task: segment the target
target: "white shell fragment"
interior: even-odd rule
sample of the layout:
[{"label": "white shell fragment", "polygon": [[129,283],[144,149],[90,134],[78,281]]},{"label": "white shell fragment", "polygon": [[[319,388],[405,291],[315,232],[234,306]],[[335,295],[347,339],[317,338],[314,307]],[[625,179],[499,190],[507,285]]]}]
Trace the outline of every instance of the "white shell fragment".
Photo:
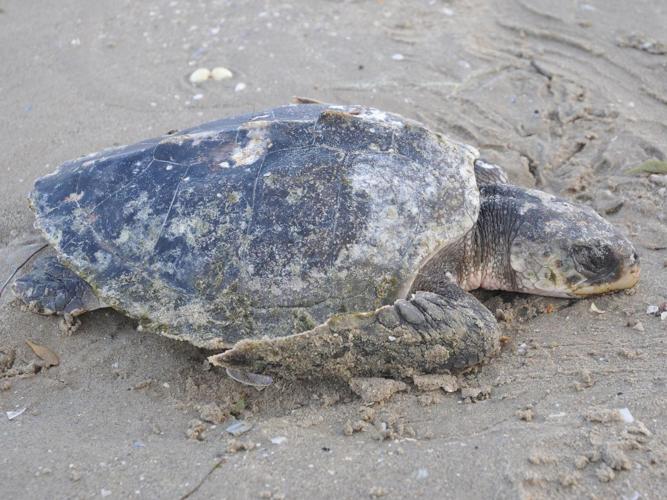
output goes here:
[{"label": "white shell fragment", "polygon": [[6,413],[8,420],[12,420],[16,418],[25,412],[27,408],[25,407],[24,407],[14,411],[7,411]]},{"label": "white shell fragment", "polygon": [[227,432],[235,436],[239,436],[251,430],[253,425],[244,421],[235,421],[225,429]]},{"label": "white shell fragment", "polygon": [[240,92],[246,89],[247,85],[243,82],[239,82],[235,87],[235,92]]},{"label": "white shell fragment", "polygon": [[419,468],[416,473],[415,475],[417,479],[425,479],[429,477],[429,473],[428,469],[424,468]]},{"label": "white shell fragment", "polygon": [[197,83],[201,83],[207,80],[211,77],[211,71],[206,68],[198,68],[190,75],[189,80],[190,82],[195,84]]},{"label": "white shell fragment", "polygon": [[606,312],[602,310],[601,310],[596,306],[594,302],[592,302],[590,306],[590,311],[595,313],[598,314],[603,314]]},{"label": "white shell fragment", "polygon": [[278,445],[283,444],[287,442],[287,437],[283,436],[277,436],[272,438],[271,439],[271,443],[274,444]]},{"label": "white shell fragment", "polygon": [[618,409],[618,412],[622,420],[626,423],[633,423],[635,420],[629,409],[626,407],[627,408],[622,408]]},{"label": "white shell fragment", "polygon": [[631,327],[634,329],[638,331],[643,332],[645,331],[645,329],[643,325],[640,321],[638,321]]},{"label": "white shell fragment", "polygon": [[654,316],[659,317],[662,321],[667,320],[667,303],[664,303],[659,306],[657,305],[649,305],[646,310],[646,314]]},{"label": "white shell fragment", "polygon": [[224,67],[214,67],[211,72],[211,79],[218,81],[229,79],[233,78],[233,73],[228,69]]}]

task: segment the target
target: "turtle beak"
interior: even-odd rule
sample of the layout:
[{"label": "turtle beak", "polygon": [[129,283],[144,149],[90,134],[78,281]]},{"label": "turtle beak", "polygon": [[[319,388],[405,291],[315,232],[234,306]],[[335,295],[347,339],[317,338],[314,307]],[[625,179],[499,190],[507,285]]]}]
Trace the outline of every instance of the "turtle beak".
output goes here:
[{"label": "turtle beak", "polygon": [[634,250],[622,265],[620,272],[614,273],[616,279],[605,280],[595,279],[595,283],[591,283],[587,280],[582,283],[573,290],[573,294],[577,297],[584,297],[602,294],[634,287],[638,283],[640,276],[640,271],[639,256]]}]

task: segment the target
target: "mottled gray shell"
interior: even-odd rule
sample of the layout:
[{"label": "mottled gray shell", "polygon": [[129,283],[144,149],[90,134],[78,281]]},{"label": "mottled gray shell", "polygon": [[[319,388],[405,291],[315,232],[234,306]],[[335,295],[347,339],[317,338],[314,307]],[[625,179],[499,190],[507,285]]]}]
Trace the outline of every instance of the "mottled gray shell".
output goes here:
[{"label": "mottled gray shell", "polygon": [[242,338],[286,336],[312,327],[336,313],[369,311],[406,293],[420,265],[444,245],[459,238],[473,226],[479,209],[479,196],[473,174],[474,150],[433,133],[415,122],[367,107],[301,104],[213,122],[192,129],[66,162],[53,174],[37,180],[31,199],[37,222],[63,261],[93,286],[104,302],[140,320],[144,327],[209,348],[228,346]]}]

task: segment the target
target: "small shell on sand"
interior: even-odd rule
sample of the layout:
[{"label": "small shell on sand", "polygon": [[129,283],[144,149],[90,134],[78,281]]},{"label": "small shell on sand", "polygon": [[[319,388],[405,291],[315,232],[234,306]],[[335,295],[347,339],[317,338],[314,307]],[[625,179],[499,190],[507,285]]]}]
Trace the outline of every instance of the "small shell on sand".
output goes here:
[{"label": "small shell on sand", "polygon": [[207,80],[211,77],[211,71],[206,68],[198,68],[190,75],[189,80],[192,83],[201,83]]},{"label": "small shell on sand", "polygon": [[224,67],[216,67],[212,69],[211,74],[212,79],[218,81],[232,78],[233,74],[230,70]]},{"label": "small shell on sand", "polygon": [[189,77],[189,81],[194,84],[201,83],[207,80],[212,79],[218,81],[229,79],[233,77],[233,73],[228,69],[224,67],[216,67],[211,70],[202,67],[195,70]]}]

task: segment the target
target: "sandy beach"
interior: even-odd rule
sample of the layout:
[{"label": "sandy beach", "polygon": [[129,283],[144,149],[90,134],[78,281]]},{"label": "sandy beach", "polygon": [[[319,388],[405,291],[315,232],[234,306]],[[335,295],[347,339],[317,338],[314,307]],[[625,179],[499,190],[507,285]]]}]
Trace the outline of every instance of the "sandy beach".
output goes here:
[{"label": "sandy beach", "polygon": [[[667,378],[665,368],[667,321],[647,313],[647,307],[667,302],[667,3],[660,1],[439,0],[253,1],[118,0],[41,2],[5,0],[0,2],[0,279],[4,280],[25,254],[19,245],[36,234],[26,197],[35,179],[53,171],[61,162],[108,147],[131,143],[216,119],[285,104],[298,95],[334,103],[369,105],[421,121],[433,129],[478,148],[483,157],[504,167],[514,183],[538,188],[593,207],[633,241],[641,257],[642,279],[633,290],[579,301],[504,294],[483,297],[491,311],[502,310],[503,350],[496,359],[457,381],[468,390],[423,392],[412,386],[383,403],[365,404],[346,387],[328,381],[277,382],[262,391],[234,382],[205,362],[208,352],[174,340],[138,331],[136,322],[108,309],[91,312],[72,336],[61,335],[57,318],[34,315],[13,305],[11,292],[0,298],[0,497],[5,499],[178,498],[332,498],[523,498],[657,499],[667,497]],[[189,77],[197,68],[228,67],[233,77],[192,84]],[[38,359],[26,340],[47,347],[59,356],[59,366],[33,368]],[[236,422],[248,429],[236,436],[226,430]]]}]

